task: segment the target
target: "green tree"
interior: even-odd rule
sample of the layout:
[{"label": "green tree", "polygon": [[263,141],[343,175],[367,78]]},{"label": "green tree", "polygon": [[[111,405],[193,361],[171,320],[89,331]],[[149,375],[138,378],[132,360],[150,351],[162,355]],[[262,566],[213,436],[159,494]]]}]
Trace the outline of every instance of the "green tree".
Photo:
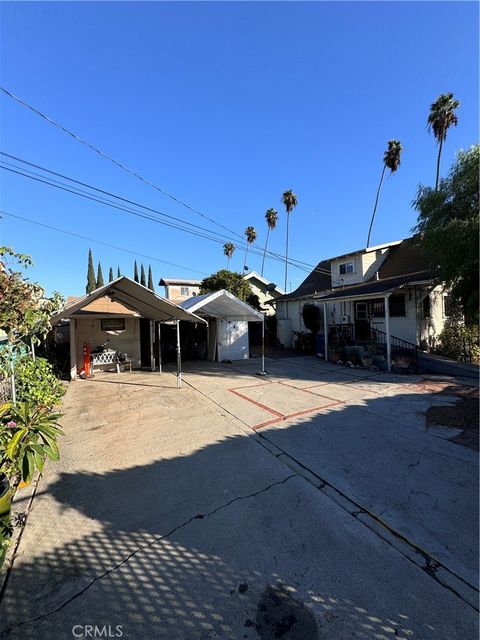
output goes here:
[{"label": "green tree", "polygon": [[112,267],[110,267],[109,272],[109,282],[112,282],[114,280],[113,271]]},{"label": "green tree", "polygon": [[135,282],[139,282],[138,268],[136,260],[135,259],[134,266],[134,280]]},{"label": "green tree", "polygon": [[95,270],[94,269],[93,257],[91,249],[89,249],[88,258],[87,282],[86,287],[86,293],[88,294],[95,290],[96,286]]},{"label": "green tree", "polygon": [[286,244],[285,267],[285,291],[287,291],[288,265],[289,234],[289,224],[290,214],[298,204],[298,200],[296,195],[292,190],[288,190],[283,193],[282,198],[282,202],[285,207],[287,215],[286,236]]},{"label": "green tree", "polygon": [[151,265],[149,265],[148,272],[148,288],[153,291],[155,290],[154,287],[152,271]]},{"label": "green tree", "polygon": [[439,146],[438,150],[436,172],[436,178],[435,189],[437,190],[439,186],[440,174],[440,163],[443,144],[446,139],[448,129],[452,126],[457,126],[458,120],[455,111],[460,105],[460,102],[453,97],[453,93],[448,93],[439,95],[436,101],[431,104],[430,111],[427,122],[428,129],[432,131]]},{"label": "green tree", "polygon": [[120,278],[121,276],[120,268],[118,266],[117,268],[117,278]]},{"label": "green tree", "polygon": [[369,247],[372,228],[378,206],[379,198],[385,174],[386,169],[389,168],[392,176],[400,165],[400,158],[403,148],[399,140],[389,140],[387,149],[384,154],[384,159],[382,172],[380,182],[377,190],[374,208],[368,232],[366,247]]},{"label": "green tree", "polygon": [[247,244],[245,256],[244,267],[244,271],[248,271],[247,260],[249,246],[255,242],[257,235],[255,230],[253,226],[247,226],[244,232],[247,240]]},{"label": "green tree", "polygon": [[146,276],[144,266],[142,262],[141,264],[141,268],[140,283],[144,286],[146,286]]},{"label": "green tree", "polygon": [[456,302],[462,306],[467,323],[475,323],[478,319],[479,287],[478,275],[479,269],[479,249],[478,245],[479,229],[479,179],[480,145],[475,145],[468,151],[460,151],[448,177],[441,181],[438,190],[423,186],[419,187],[416,199],[413,204],[418,213],[417,225],[415,230],[419,235],[420,241],[430,257],[432,265],[438,268],[438,280],[451,288],[451,294]]},{"label": "green tree", "polygon": [[103,273],[100,261],[98,263],[97,273],[96,284],[96,288],[100,288],[100,287],[104,286],[104,282]]},{"label": "green tree", "polygon": [[223,269],[213,274],[203,280],[200,287],[200,293],[209,293],[218,291],[224,289],[228,291],[243,301],[248,303],[249,298],[253,295],[253,291],[249,283],[240,273],[230,271]]},{"label": "green tree", "polygon": [[228,242],[223,245],[223,251],[224,255],[227,257],[227,271],[229,267],[230,258],[231,259],[234,253],[235,249],[235,245],[230,242]]},{"label": "green tree", "polygon": [[261,270],[261,274],[263,277],[264,270],[264,266],[266,255],[268,242],[270,231],[275,229],[277,224],[278,218],[278,213],[275,209],[271,208],[265,212],[265,217],[267,224],[267,233],[262,264]]}]

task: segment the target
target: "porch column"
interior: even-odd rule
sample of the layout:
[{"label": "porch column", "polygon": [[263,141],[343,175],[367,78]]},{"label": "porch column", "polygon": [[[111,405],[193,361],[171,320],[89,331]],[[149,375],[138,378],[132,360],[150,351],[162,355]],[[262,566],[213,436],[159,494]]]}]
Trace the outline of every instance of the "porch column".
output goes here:
[{"label": "porch column", "polygon": [[155,370],[155,362],[153,344],[154,346],[155,330],[155,324],[153,320],[150,320],[150,351],[151,371],[154,372]]},{"label": "porch column", "polygon": [[390,328],[389,305],[389,299],[390,293],[384,297],[385,322],[386,343],[387,355],[387,363],[388,371],[391,371],[391,341]]},{"label": "porch column", "polygon": [[176,321],[177,339],[177,388],[181,388],[182,384],[181,361],[181,357],[180,334],[180,324],[179,320]]},{"label": "porch column", "polygon": [[257,375],[265,376],[267,373],[265,370],[265,315],[262,320],[262,334],[261,355],[261,371],[259,371]]},{"label": "porch column", "polygon": [[77,322],[76,319],[70,319],[70,325],[69,329],[70,333],[70,376],[71,380],[75,380],[77,373],[77,366],[76,343],[76,326]]},{"label": "porch column", "polygon": [[325,352],[324,357],[325,361],[328,361],[328,326],[327,309],[328,305],[325,301],[323,304],[323,308],[324,330],[324,350]]},{"label": "porch column", "polygon": [[162,359],[161,338],[161,324],[162,323],[158,322],[158,360],[159,372],[161,375],[162,371]]}]

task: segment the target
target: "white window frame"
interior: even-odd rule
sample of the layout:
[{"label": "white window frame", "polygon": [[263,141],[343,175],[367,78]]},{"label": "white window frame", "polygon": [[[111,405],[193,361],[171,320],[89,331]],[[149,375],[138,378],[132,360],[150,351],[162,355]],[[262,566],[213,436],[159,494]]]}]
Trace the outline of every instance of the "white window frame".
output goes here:
[{"label": "white window frame", "polygon": [[[352,261],[344,262],[339,264],[339,273],[341,276],[354,274],[355,272],[355,262],[353,259]],[[341,268],[345,266],[345,271],[346,272],[342,273]],[[351,266],[351,271],[346,270],[350,264]]]}]

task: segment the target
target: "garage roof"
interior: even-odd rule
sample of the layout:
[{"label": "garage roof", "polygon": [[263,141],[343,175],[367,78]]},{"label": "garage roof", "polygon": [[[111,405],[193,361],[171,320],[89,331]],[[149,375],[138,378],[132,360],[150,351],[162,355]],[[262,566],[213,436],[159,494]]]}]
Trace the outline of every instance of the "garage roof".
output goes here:
[{"label": "garage roof", "polygon": [[238,320],[255,321],[263,321],[264,317],[262,313],[256,310],[229,292],[224,289],[216,292],[204,294],[192,297],[180,303],[179,306],[186,310],[206,316],[220,318],[230,318]]},{"label": "garage roof", "polygon": [[111,282],[76,300],[52,318],[52,324],[56,324],[61,320],[73,316],[94,301],[105,296],[139,313],[143,317],[151,320],[162,321],[180,320],[205,323],[205,320],[201,318],[158,295],[146,287],[125,276],[123,276]]}]

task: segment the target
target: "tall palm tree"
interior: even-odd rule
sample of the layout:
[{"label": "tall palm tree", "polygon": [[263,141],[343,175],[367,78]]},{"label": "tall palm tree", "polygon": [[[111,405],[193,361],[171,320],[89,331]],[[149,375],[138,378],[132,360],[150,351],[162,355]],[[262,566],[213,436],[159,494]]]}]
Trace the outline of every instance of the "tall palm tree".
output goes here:
[{"label": "tall palm tree", "polygon": [[276,210],[271,208],[265,212],[265,217],[267,224],[267,235],[265,245],[264,253],[262,263],[261,274],[263,277],[265,259],[266,255],[267,247],[269,236],[270,231],[275,229],[277,224],[278,218],[278,214]]},{"label": "tall palm tree", "polygon": [[227,258],[227,271],[229,268],[229,263],[234,253],[235,249],[235,245],[230,242],[228,242],[224,244],[223,248],[223,252],[224,254]]},{"label": "tall palm tree", "polygon": [[378,187],[372,216],[368,232],[366,247],[369,247],[372,228],[378,205],[380,193],[384,179],[386,168],[390,169],[391,174],[395,173],[400,165],[400,158],[403,148],[399,140],[392,140],[388,141],[388,147],[384,154],[384,159],[382,172],[380,182]]},{"label": "tall palm tree", "polygon": [[289,233],[289,222],[290,214],[297,205],[297,197],[292,190],[288,190],[283,193],[282,198],[282,202],[285,207],[287,215],[286,240],[285,270],[285,285],[284,290],[287,291],[288,264],[288,255]]},{"label": "tall palm tree", "polygon": [[436,101],[431,104],[430,111],[427,122],[428,129],[433,131],[434,136],[439,146],[437,159],[436,178],[435,190],[438,190],[440,175],[440,161],[444,141],[445,141],[448,129],[452,126],[457,126],[458,120],[454,110],[460,106],[460,102],[453,97],[453,93],[448,93],[439,95]]},{"label": "tall palm tree", "polygon": [[245,257],[244,267],[244,271],[248,271],[247,260],[248,252],[250,244],[252,244],[255,242],[257,235],[255,230],[253,226],[248,226],[245,230],[245,235],[247,239],[247,245]]}]

